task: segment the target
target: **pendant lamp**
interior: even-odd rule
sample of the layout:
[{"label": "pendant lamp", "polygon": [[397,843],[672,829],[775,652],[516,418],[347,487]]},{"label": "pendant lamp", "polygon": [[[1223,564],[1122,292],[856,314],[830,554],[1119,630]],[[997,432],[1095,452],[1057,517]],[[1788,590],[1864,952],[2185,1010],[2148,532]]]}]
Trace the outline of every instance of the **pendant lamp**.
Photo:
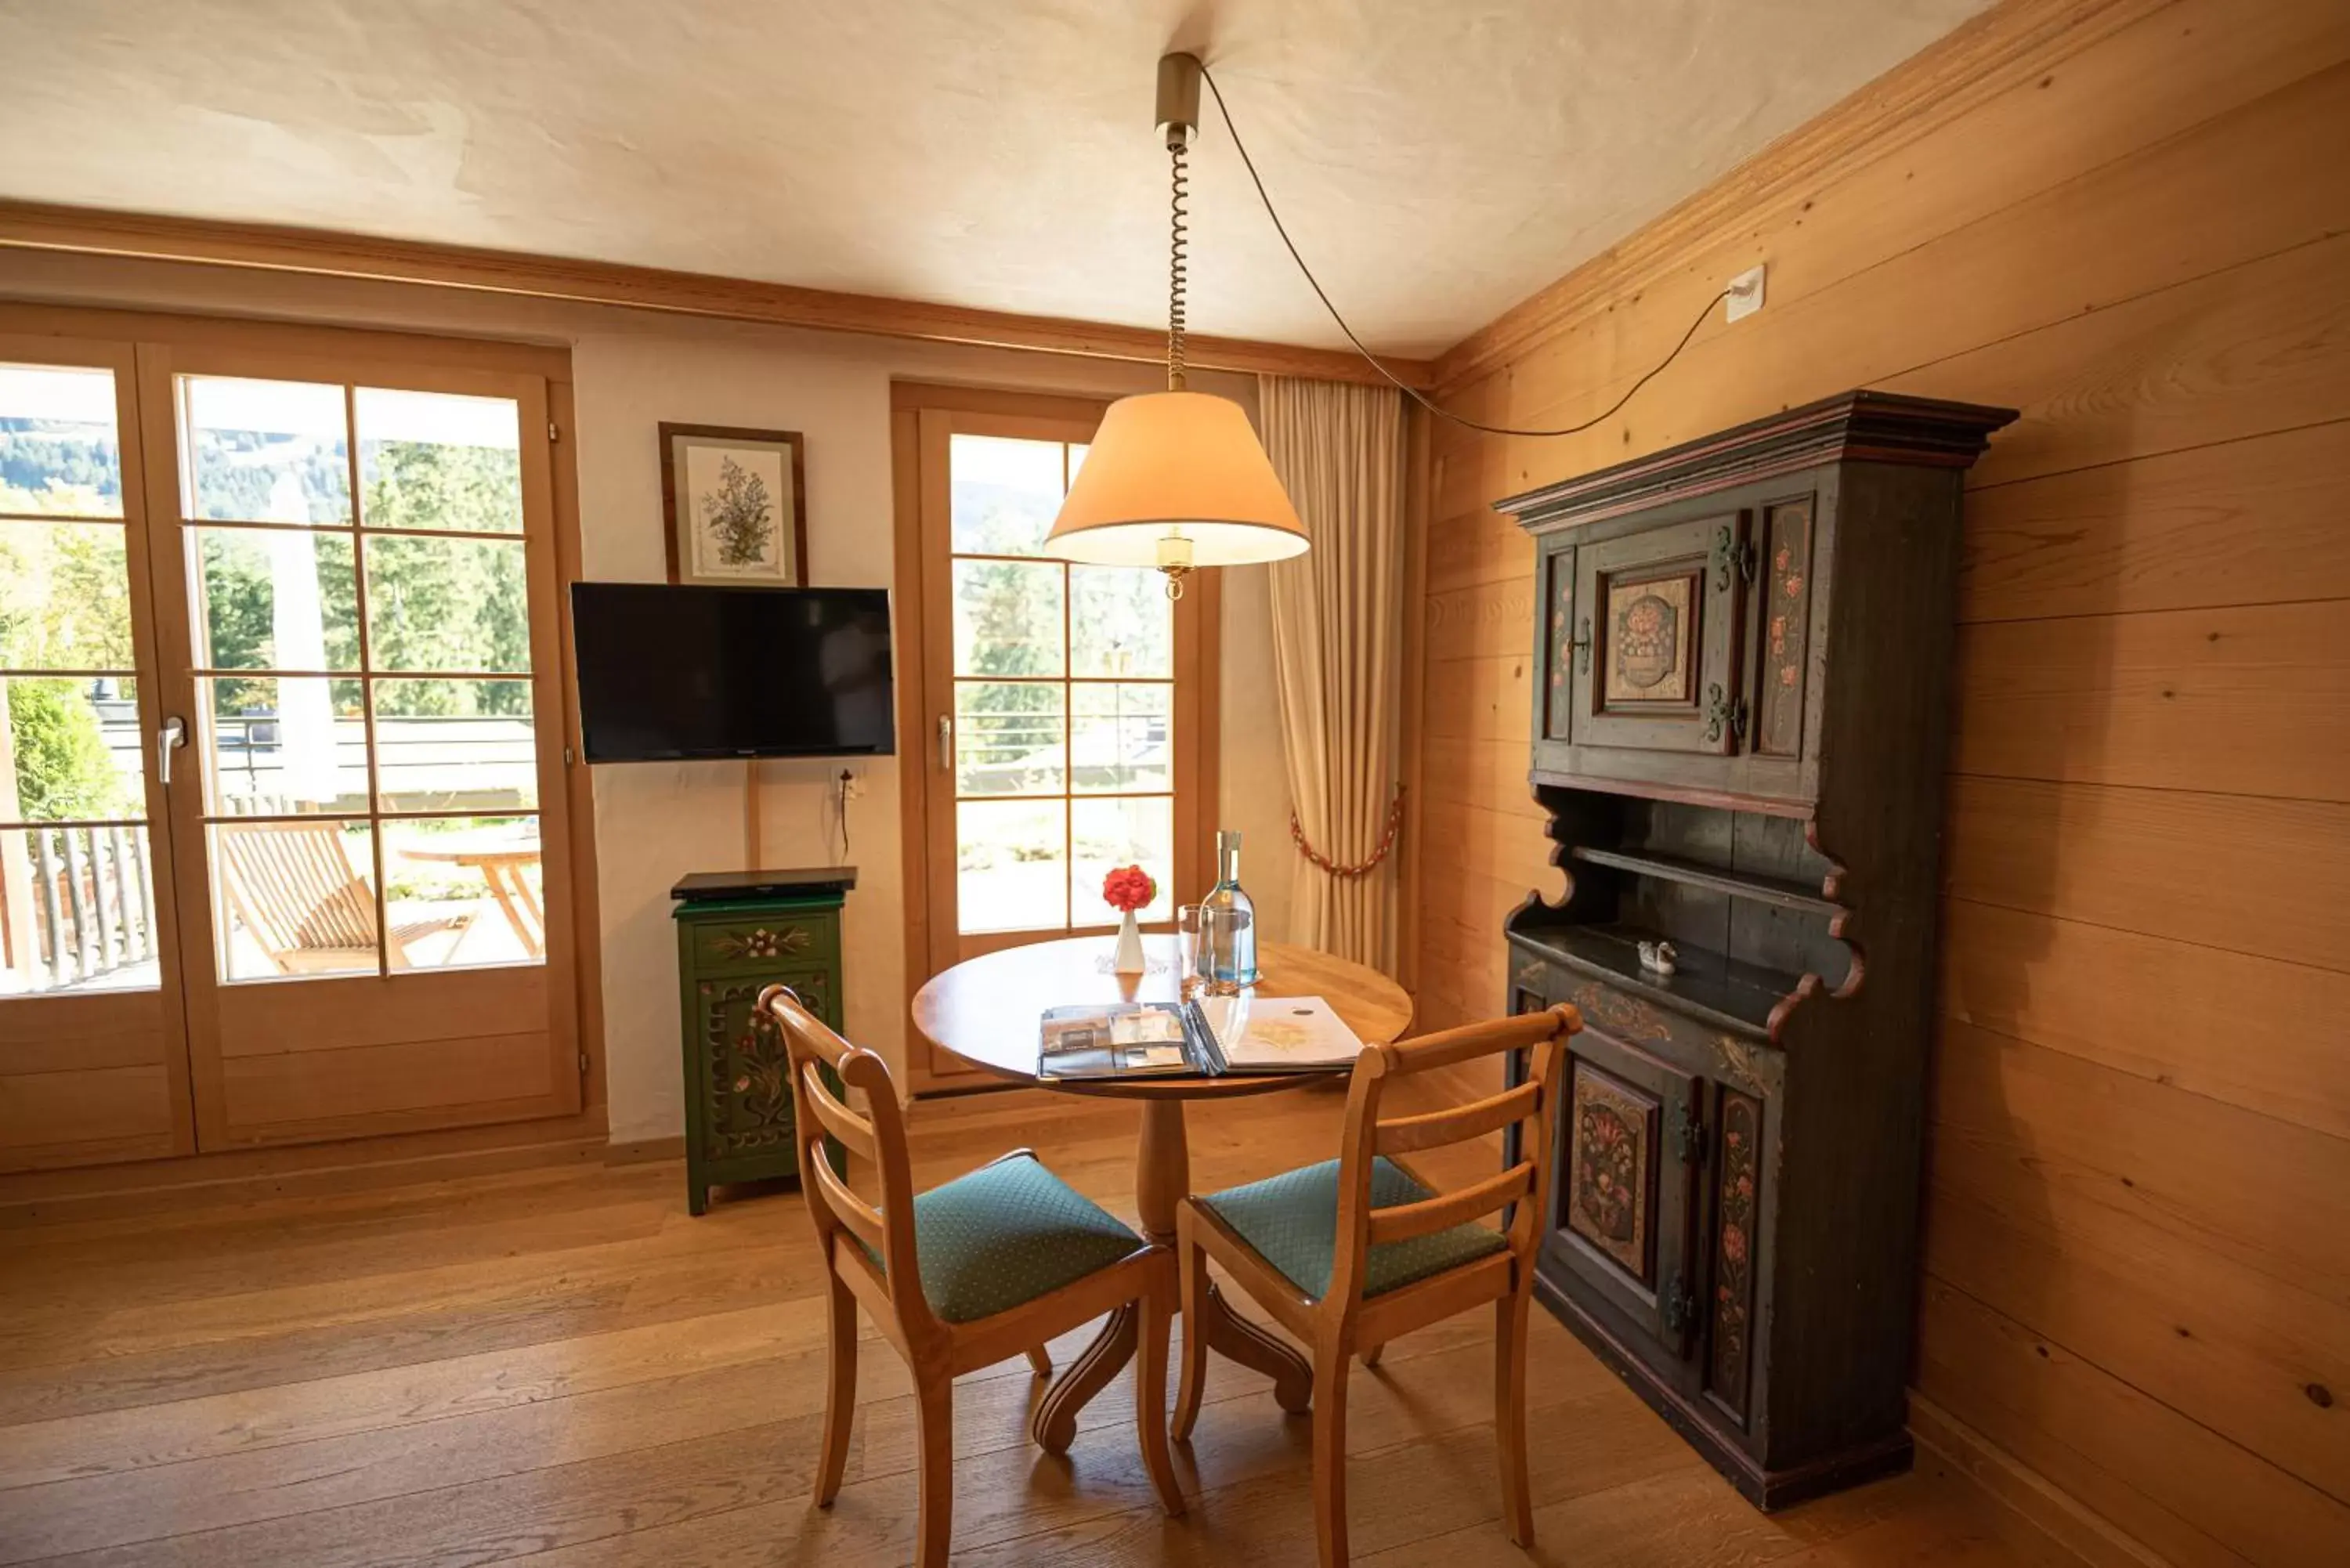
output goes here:
[{"label": "pendant lamp", "polygon": [[1184,364],[1187,151],[1198,120],[1201,64],[1195,56],[1178,54],[1161,57],[1158,77],[1158,121],[1172,169],[1168,390],[1126,397],[1110,405],[1046,539],[1047,551],[1070,562],[1157,568],[1167,576],[1169,597],[1180,597],[1184,576],[1197,567],[1255,564],[1295,556],[1309,548],[1305,532],[1243,410],[1229,399],[1186,389]]}]

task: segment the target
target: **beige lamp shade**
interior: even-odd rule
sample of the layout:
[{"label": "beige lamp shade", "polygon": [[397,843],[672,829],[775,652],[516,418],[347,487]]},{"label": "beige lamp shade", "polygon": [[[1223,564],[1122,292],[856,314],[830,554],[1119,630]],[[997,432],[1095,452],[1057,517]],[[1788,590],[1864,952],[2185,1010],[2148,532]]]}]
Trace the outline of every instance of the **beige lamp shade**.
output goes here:
[{"label": "beige lamp shade", "polygon": [[1047,552],[1070,560],[1103,566],[1166,566],[1175,556],[1191,567],[1253,564],[1291,557],[1308,549],[1308,536],[1241,406],[1230,400],[1202,392],[1172,391],[1124,397],[1107,410],[1048,536]]}]

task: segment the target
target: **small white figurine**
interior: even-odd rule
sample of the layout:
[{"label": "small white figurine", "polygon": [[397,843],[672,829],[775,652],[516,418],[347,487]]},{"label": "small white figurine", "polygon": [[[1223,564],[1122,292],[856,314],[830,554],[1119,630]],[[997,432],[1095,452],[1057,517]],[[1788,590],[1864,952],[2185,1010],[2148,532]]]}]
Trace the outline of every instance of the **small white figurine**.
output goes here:
[{"label": "small white figurine", "polygon": [[1659,975],[1670,975],[1675,972],[1678,954],[1672,944],[1667,940],[1648,941],[1643,940],[1637,943],[1638,957],[1643,968]]}]

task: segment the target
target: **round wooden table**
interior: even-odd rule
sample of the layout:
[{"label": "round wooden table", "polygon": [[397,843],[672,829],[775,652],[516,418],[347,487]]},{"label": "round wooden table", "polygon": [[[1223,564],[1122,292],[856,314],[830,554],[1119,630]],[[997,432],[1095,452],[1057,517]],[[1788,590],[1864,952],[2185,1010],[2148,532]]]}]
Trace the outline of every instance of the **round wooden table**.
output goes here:
[{"label": "round wooden table", "polygon": [[478,869],[526,955],[534,960],[545,957],[545,914],[537,896],[525,878],[525,868],[541,861],[542,847],[536,832],[524,836],[504,831],[485,833],[458,833],[401,843],[395,852],[409,860],[446,863]]},{"label": "round wooden table", "polygon": [[[1152,973],[1123,978],[1109,972],[1110,937],[1069,938],[1009,948],[966,961],[940,973],[921,988],[911,1003],[914,1026],[927,1041],[1007,1080],[1035,1085],[1040,1013],[1051,1006],[1127,1001],[1175,1001],[1180,996],[1171,935],[1145,938]],[[1174,1246],[1178,1204],[1190,1191],[1184,1102],[1278,1092],[1331,1081],[1319,1074],[1211,1077],[1190,1075],[1043,1084],[1057,1092],[1139,1100],[1143,1109],[1135,1194],[1143,1232],[1154,1244]],[[1412,1018],[1411,999],[1392,980],[1367,966],[1303,948],[1267,942],[1260,948],[1260,996],[1321,995],[1366,1043],[1388,1043],[1403,1033]],[[1065,1452],[1074,1437],[1077,1414],[1134,1354],[1137,1314],[1124,1307],[1113,1314],[1089,1347],[1060,1375],[1035,1412],[1031,1434],[1048,1452]],[[1291,1412],[1305,1409],[1310,1397],[1311,1367],[1293,1349],[1232,1311],[1211,1287],[1202,1324],[1186,1324],[1213,1350],[1273,1377],[1277,1402]]]}]

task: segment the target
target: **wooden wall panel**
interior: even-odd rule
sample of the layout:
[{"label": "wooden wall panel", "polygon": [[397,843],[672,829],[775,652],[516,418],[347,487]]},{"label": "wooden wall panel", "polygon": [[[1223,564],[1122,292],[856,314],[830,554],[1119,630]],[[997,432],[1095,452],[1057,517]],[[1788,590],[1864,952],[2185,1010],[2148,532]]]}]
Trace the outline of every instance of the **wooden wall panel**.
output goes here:
[{"label": "wooden wall panel", "polygon": [[1423,734],[1433,737],[1530,739],[1532,717],[1528,652],[1515,652],[1429,662],[1424,695]]},{"label": "wooden wall panel", "polygon": [[1481,420],[1565,424],[1600,410],[1665,352],[1721,280],[1759,258],[1772,265],[1767,308],[1737,327],[1709,326],[1650,391],[1586,435],[1545,441],[1435,428],[1430,443],[1421,676],[1419,988],[1424,1026],[1490,1012],[1507,994],[1502,919],[1551,868],[1525,773],[1532,550],[1492,500],[1859,384],[2022,408],[1970,476],[1944,876],[1943,1033],[1938,1044],[1918,1387],[2018,1464],[2162,1558],[2196,1565],[2338,1562],[2350,1513],[2350,11],[2333,0],[2011,0],[1440,359],[1442,401]]},{"label": "wooden wall panel", "polygon": [[2342,1140],[1956,1022],[1949,1022],[1936,1054],[1932,1112],[1936,1182],[1971,1190],[2012,1214],[2047,1210],[2054,1189],[2072,1189],[2085,1204],[2144,1220],[2167,1231],[2177,1242],[2317,1293],[2350,1297],[2350,1184],[2340,1180]]},{"label": "wooden wall panel", "polygon": [[1553,845],[1544,833],[1528,834],[1523,818],[1477,808],[1447,805],[1431,812],[1423,840],[1428,857],[1449,876],[1465,875],[1484,878],[1513,889],[1517,901],[1535,891],[1552,898],[1565,895],[1565,875],[1549,864]]},{"label": "wooden wall panel", "polygon": [[2324,968],[2350,969],[2350,808],[2326,803],[1961,777],[1952,780],[1944,866],[1947,890],[1959,898]]},{"label": "wooden wall panel", "polygon": [[1532,614],[1533,588],[1530,575],[1522,574],[1508,579],[1429,596],[1427,600],[1423,648],[1431,664],[1473,657],[1497,657],[1525,653]]},{"label": "wooden wall panel", "polygon": [[1953,899],[1945,903],[1942,926],[1942,1002],[1950,1018],[2324,1133],[2350,1138],[2350,1075],[2341,1072],[2340,1032],[2312,1026],[2313,1020],[2350,1019],[2350,973],[2050,916]]},{"label": "wooden wall panel", "polygon": [[2345,1520],[2341,1503],[2051,1339],[1929,1274],[1921,1302],[1919,1388],[1978,1430],[2006,1440],[2010,1452],[2061,1489],[2179,1568],[2337,1568]]},{"label": "wooden wall panel", "polygon": [[[1535,482],[1696,436],[1771,408],[1868,383],[1897,389],[1920,369],[2016,379],[2028,425],[2002,435],[1974,483],[2080,466],[2066,421],[2085,420],[2100,435],[2098,462],[2193,445],[2229,425],[2228,406],[2249,399],[2261,406],[2236,416],[2243,434],[2342,413],[2266,423],[2262,409],[2311,389],[2339,393],[2325,354],[2225,354],[2308,320],[2311,307],[2343,307],[2321,278],[2341,269],[2324,241],[2350,227],[2350,174],[2324,154],[2324,108],[2344,87],[2322,82],[2287,89],[2288,106],[2255,105],[2058,186],[2026,174],[2014,206],[1907,249],[1823,292],[1773,286],[1770,306],[1734,333],[1701,334],[1677,367],[1678,392],[1568,439],[1499,438],[1502,469]],[[1667,349],[1728,273],[1644,296],[1635,316],[1659,315],[1673,324],[1660,344],[1639,350],[1620,340],[1584,358],[1553,354],[1510,369],[1503,405],[1476,417],[1521,425],[1569,424],[1601,411]],[[1462,485],[1494,473],[1491,456],[1472,467],[1448,466],[1436,513],[1467,511]],[[2123,418],[2144,406],[2165,414],[2136,444]],[[2290,159],[2261,159],[2255,137],[2293,135]],[[1822,225],[1806,223],[1788,233],[1787,244],[1834,243]],[[2110,239],[2126,224],[2156,243],[2117,247]],[[2269,200],[2277,180],[2299,173],[2290,202]],[[1439,441],[1449,459],[1466,442]],[[2203,203],[2178,205],[2183,186]]]},{"label": "wooden wall panel", "polygon": [[2350,266],[2350,231],[2336,239],[2308,245],[2112,306],[1884,379],[1886,389],[1905,392],[1929,384],[1965,400],[1995,394],[2022,410],[2022,418],[1999,437],[1969,478],[1973,484],[1988,484],[2261,435],[2293,426],[2350,418],[2350,306],[2337,283]]},{"label": "wooden wall panel", "polygon": [[[2307,0],[2247,8],[2238,0],[2009,0],[1716,183],[1447,352],[1436,365],[1439,385],[1496,398],[1519,376],[1549,372],[1562,358],[1589,360],[1601,341],[1619,340],[1630,361],[1652,361],[1670,347],[1680,327],[1654,310],[1619,311],[1619,304],[1660,279],[1729,276],[1765,252],[1791,273],[1789,296],[1830,290],[1855,273],[2011,205],[2020,193],[2048,188],[2179,134],[2350,57],[2350,14]],[[1908,113],[1886,107],[1894,83],[1910,99]],[[2191,71],[2178,68],[2186,48],[2197,54]]]},{"label": "wooden wall panel", "polygon": [[1530,794],[1527,744],[1523,738],[1504,735],[1470,739],[1430,737],[1422,745],[1426,771],[1422,794],[1428,802],[1450,802],[1519,818],[1532,826],[1528,845],[1540,849],[1544,844],[1540,832],[1548,817]]},{"label": "wooden wall panel", "polygon": [[2174,1408],[2193,1408],[2207,1424],[2303,1481],[2337,1498],[2350,1493],[2350,1445],[2341,1441],[2339,1418],[2308,1397],[2307,1388],[2350,1385],[2350,1304],[2280,1286],[2272,1276],[2206,1258],[2186,1271],[2159,1244],[2159,1232],[2119,1218],[2093,1234],[2059,1234],[2023,1214],[1997,1208],[1949,1187],[1939,1189],[1927,1240],[1929,1271],[2012,1318],[2023,1320]]},{"label": "wooden wall panel", "polygon": [[2350,597],[2350,422],[2337,422],[1975,490],[1969,496],[1960,616],[1964,623]]},{"label": "wooden wall panel", "polygon": [[2350,800],[2350,621],[2338,600],[2005,621],[1966,628],[1960,636],[1954,768],[1970,774],[2240,794],[2271,794],[2335,802]]}]

